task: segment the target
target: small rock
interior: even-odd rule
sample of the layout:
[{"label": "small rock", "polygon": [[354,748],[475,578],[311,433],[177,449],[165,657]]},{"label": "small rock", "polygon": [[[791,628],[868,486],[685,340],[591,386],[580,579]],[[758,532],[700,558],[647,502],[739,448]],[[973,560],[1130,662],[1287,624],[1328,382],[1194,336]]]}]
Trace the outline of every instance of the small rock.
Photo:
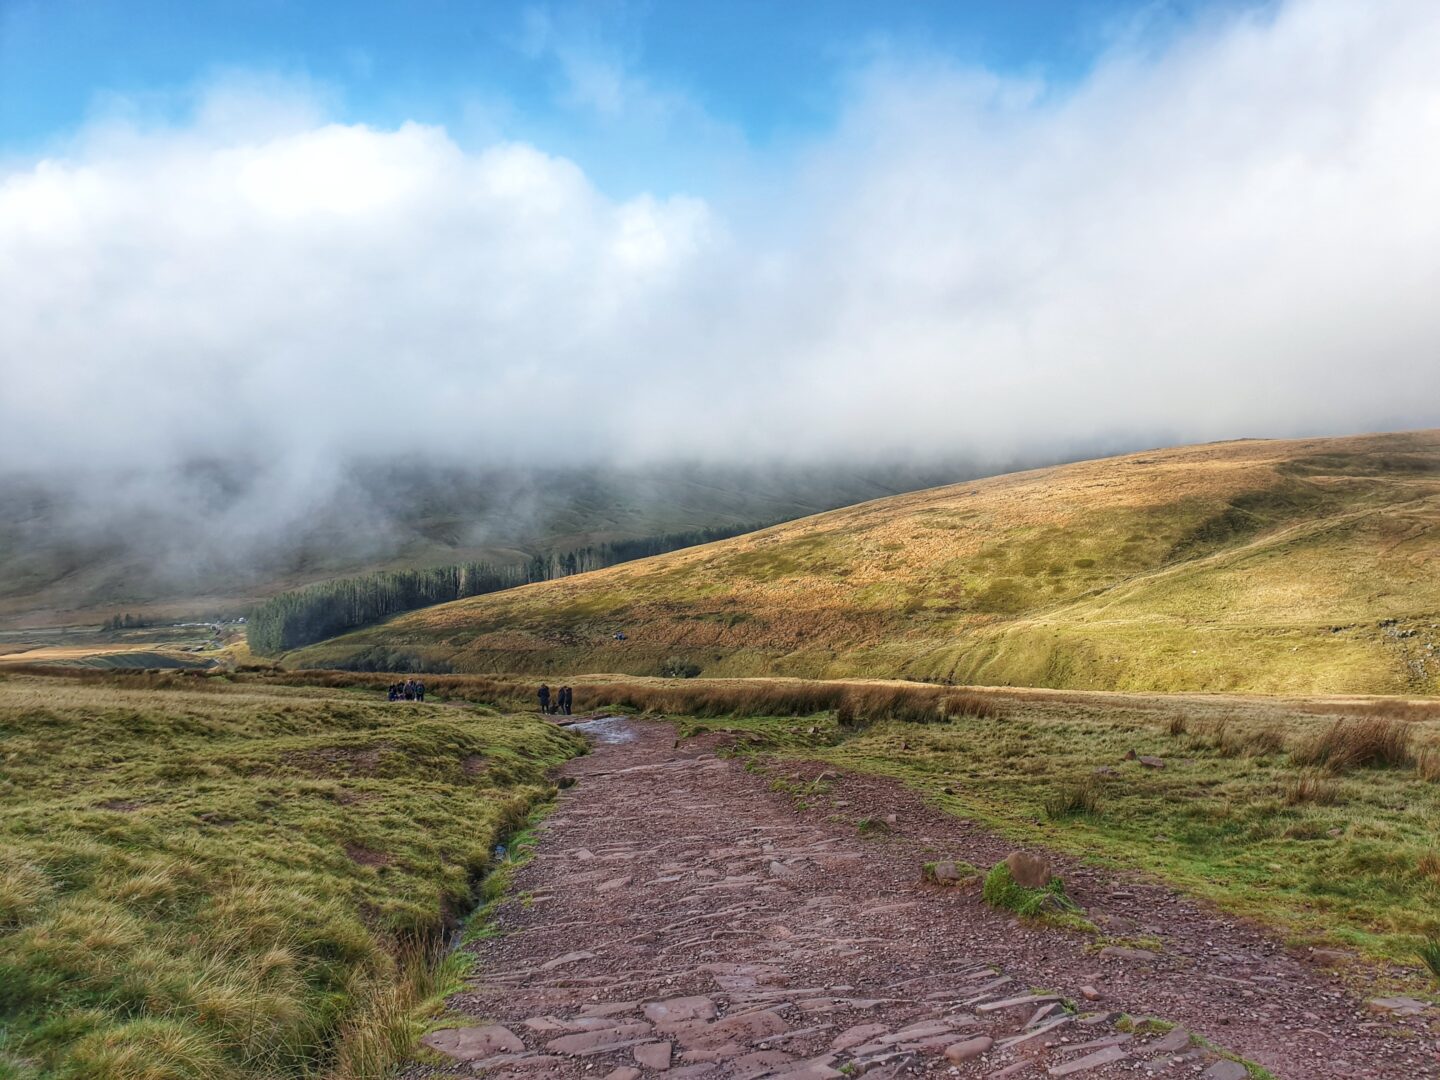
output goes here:
[{"label": "small rock", "polygon": [[642,1075],[641,1070],[628,1066],[622,1066],[613,1070],[604,1077],[604,1080],[638,1080]]},{"label": "small rock", "polygon": [[888,1030],[887,1025],[876,1023],[858,1025],[850,1028],[835,1037],[831,1044],[832,1049],[837,1051],[846,1050],[864,1044],[877,1036],[885,1034]]},{"label": "small rock", "polygon": [[992,1002],[985,1002],[977,1005],[975,1011],[979,1013],[988,1013],[1020,1006],[1035,1005],[1059,1001],[1059,995],[1049,994],[1029,994]]},{"label": "small rock", "polygon": [[616,1047],[649,1035],[652,1029],[648,1023],[632,1022],[598,1030],[585,1031],[551,1040],[546,1043],[546,1049],[559,1053],[570,1054],[587,1054],[606,1047]]},{"label": "small rock", "polygon": [[1422,1014],[1428,1007],[1425,1002],[1408,997],[1373,998],[1368,1003],[1371,1011],[1402,1016],[1417,1016]]},{"label": "small rock", "polygon": [[422,1040],[423,1045],[461,1061],[477,1060],[495,1055],[520,1053],[525,1050],[523,1042],[508,1029],[500,1025],[444,1029],[427,1034]]},{"label": "small rock", "polygon": [[644,1044],[634,1047],[632,1052],[638,1065],[658,1071],[669,1070],[673,1051],[671,1042],[666,1041]]},{"label": "small rock", "polygon": [[1222,1060],[1214,1063],[1202,1073],[1201,1080],[1248,1080],[1249,1072],[1246,1067],[1237,1062],[1228,1060]]},{"label": "small rock", "polygon": [[1024,888],[1039,889],[1048,886],[1054,876],[1047,861],[1039,857],[1016,851],[1007,856],[1005,862],[1015,882]]},{"label": "small rock", "polygon": [[1191,1036],[1187,1029],[1180,1027],[1175,1027],[1160,1039],[1146,1046],[1147,1051],[1163,1054],[1175,1054],[1187,1048],[1191,1040]]},{"label": "small rock", "polygon": [[1081,996],[1090,1001],[1097,1001],[1102,1000],[1104,996],[1100,990],[1092,985],[1085,985],[1080,988]]},{"label": "small rock", "polygon": [[707,1020],[715,1017],[717,1011],[714,1003],[710,998],[702,996],[692,996],[647,1003],[643,1006],[643,1011],[648,1020],[660,1027],[695,1020]]},{"label": "small rock", "polygon": [[1063,1006],[1057,1002],[1050,1002],[1039,1006],[1021,1029],[1028,1031],[1051,1019],[1054,1014],[1063,1012]]},{"label": "small rock", "polygon": [[953,1064],[959,1064],[978,1056],[988,1051],[993,1044],[993,1038],[986,1036],[980,1036],[965,1041],[953,1044],[944,1050],[944,1057]]},{"label": "small rock", "polygon": [[1130,761],[1136,760],[1138,756],[1136,750],[1130,749],[1125,755],[1123,760]]},{"label": "small rock", "polygon": [[962,871],[955,860],[946,860],[928,864],[924,875],[927,879],[939,884],[954,884],[972,879],[974,875],[967,871]]},{"label": "small rock", "polygon": [[1149,756],[1141,756],[1137,759],[1141,765],[1148,768],[1157,769],[1164,769],[1167,763],[1161,758]]},{"label": "small rock", "polygon": [[592,1002],[581,1007],[578,1011],[580,1017],[605,1017],[634,1012],[640,1007],[640,1003],[635,1001],[626,1001],[624,1002]]},{"label": "small rock", "polygon": [[781,1067],[794,1061],[793,1055],[779,1050],[761,1050],[742,1055],[733,1059],[729,1064],[737,1080],[748,1080],[773,1073]]},{"label": "small rock", "polygon": [[1099,955],[1104,958],[1110,958],[1125,961],[1152,961],[1158,958],[1158,954],[1147,949],[1119,946],[1107,946],[1101,950]]},{"label": "small rock", "polygon": [[539,970],[546,971],[593,958],[595,954],[588,951],[576,951],[564,954],[540,965]]},{"label": "small rock", "polygon": [[1125,1059],[1128,1055],[1126,1050],[1118,1046],[1110,1046],[1078,1059],[1050,1067],[1046,1074],[1053,1077],[1060,1077],[1089,1070]]}]

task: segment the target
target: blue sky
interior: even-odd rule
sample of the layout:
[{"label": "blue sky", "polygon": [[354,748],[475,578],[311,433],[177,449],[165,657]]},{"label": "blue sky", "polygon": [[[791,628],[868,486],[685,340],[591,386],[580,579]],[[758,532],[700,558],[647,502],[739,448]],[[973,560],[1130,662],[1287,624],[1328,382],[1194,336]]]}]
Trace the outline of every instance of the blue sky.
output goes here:
[{"label": "blue sky", "polygon": [[172,120],[182,116],[206,84],[251,72],[309,83],[324,93],[332,118],[390,128],[408,120],[444,125],[462,145],[505,139],[528,141],[580,161],[603,185],[624,189],[695,190],[724,160],[785,149],[826,132],[842,110],[855,74],[885,60],[904,65],[933,59],[1043,80],[1052,87],[1074,82],[1117,40],[1168,37],[1236,5],[1240,0],[908,0],[753,0],[528,4],[453,0],[0,0],[0,153],[36,152],[95,117],[121,111]]}]

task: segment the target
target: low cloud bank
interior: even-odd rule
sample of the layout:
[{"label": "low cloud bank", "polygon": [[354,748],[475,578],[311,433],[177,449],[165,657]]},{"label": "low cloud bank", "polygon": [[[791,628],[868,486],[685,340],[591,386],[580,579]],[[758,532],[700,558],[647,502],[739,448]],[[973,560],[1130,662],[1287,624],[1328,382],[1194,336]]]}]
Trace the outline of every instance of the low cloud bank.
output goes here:
[{"label": "low cloud bank", "polygon": [[408,454],[453,463],[740,462],[1072,453],[1079,446],[1431,425],[1440,422],[1440,68],[1440,10],[1426,0],[1378,5],[1308,0],[1209,24],[1155,52],[1115,50],[1078,85],[1059,89],[935,62],[875,65],[862,75],[840,126],[755,190],[728,197],[611,197],[593,186],[581,165],[522,143],[464,149],[442,129],[409,123],[391,131],[328,122],[315,100],[212,98],[180,128],[97,123],[44,161],[10,162],[0,173],[0,468],[25,472],[154,468],[203,457],[280,463],[296,485],[327,483],[334,461]]}]

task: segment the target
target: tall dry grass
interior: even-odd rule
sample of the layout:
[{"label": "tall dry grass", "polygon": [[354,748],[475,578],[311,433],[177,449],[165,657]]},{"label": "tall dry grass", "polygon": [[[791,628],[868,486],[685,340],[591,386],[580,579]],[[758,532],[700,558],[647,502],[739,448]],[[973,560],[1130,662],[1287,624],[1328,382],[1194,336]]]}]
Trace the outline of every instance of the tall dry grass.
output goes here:
[{"label": "tall dry grass", "polygon": [[1434,783],[1440,783],[1440,746],[1429,746],[1417,752],[1415,760],[1416,773],[1423,780]]},{"label": "tall dry grass", "polygon": [[645,682],[610,682],[576,686],[576,702],[586,708],[610,705],[652,713],[689,715],[699,717],[805,716],[833,710],[845,725],[866,724],[886,720],[926,723],[969,717],[989,719],[1000,716],[1000,706],[988,696],[936,686],[903,686],[841,683],[729,682],[696,680],[677,685]]},{"label": "tall dry grass", "polygon": [[1284,798],[1286,805],[1295,806],[1306,804],[1325,806],[1335,805],[1341,801],[1341,789],[1339,783],[1331,776],[1320,770],[1308,769],[1293,775],[1285,785]]},{"label": "tall dry grass", "polygon": [[1379,699],[1366,701],[1306,703],[1305,712],[1320,714],[1340,714],[1353,717],[1386,719],[1398,721],[1440,721],[1440,700],[1400,699]]},{"label": "tall dry grass", "polygon": [[1337,720],[1292,751],[1291,762],[1297,765],[1323,768],[1333,773],[1341,773],[1360,767],[1399,767],[1408,765],[1414,760],[1411,747],[1412,731],[1408,720],[1378,714],[1370,716],[1343,718]]}]

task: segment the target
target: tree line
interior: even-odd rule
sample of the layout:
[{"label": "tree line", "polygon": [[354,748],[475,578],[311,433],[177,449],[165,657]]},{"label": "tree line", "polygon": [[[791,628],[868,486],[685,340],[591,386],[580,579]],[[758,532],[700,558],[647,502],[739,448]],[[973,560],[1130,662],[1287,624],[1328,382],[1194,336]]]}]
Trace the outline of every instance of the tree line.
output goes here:
[{"label": "tree line", "polygon": [[746,533],[765,526],[749,525],[700,529],[608,542],[559,551],[538,553],[523,565],[499,565],[481,561],[416,570],[383,571],[320,583],[281,593],[261,603],[249,615],[247,634],[249,649],[260,655],[273,655],[316,642],[406,611],[529,584],[569,576]]},{"label": "tree line", "polygon": [[104,621],[101,628],[104,631],[117,631],[122,629],[145,628],[153,626],[149,620],[141,616],[126,613],[114,615]]}]

